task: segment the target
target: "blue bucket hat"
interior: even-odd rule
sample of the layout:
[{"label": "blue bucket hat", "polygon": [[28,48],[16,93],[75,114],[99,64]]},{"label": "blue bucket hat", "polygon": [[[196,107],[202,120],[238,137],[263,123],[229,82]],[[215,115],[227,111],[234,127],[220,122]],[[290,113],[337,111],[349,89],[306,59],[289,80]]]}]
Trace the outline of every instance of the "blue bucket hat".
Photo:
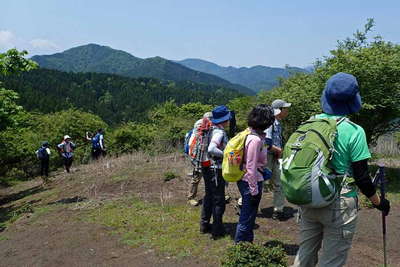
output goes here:
[{"label": "blue bucket hat", "polygon": [[327,82],[324,90],[321,97],[321,103],[322,109],[325,113],[333,115],[346,115],[358,112],[361,108],[362,104],[358,83],[356,79],[353,75],[345,73],[340,72],[330,77]]},{"label": "blue bucket hat", "polygon": [[231,114],[229,110],[226,106],[223,105],[215,107],[212,111],[212,120],[211,118],[212,123],[217,124],[227,121],[231,119]]}]

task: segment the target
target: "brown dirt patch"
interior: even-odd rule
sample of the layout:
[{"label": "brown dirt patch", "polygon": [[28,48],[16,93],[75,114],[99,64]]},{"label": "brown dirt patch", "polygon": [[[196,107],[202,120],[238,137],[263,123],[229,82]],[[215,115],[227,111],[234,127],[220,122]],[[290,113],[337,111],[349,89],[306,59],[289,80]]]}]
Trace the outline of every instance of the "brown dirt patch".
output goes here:
[{"label": "brown dirt patch", "polygon": [[[190,165],[177,155],[169,155],[152,157],[140,153],[79,167],[79,170],[68,175],[63,173],[58,174],[51,186],[42,190],[38,179],[20,184],[12,188],[0,189],[0,211],[5,212],[29,203],[34,207],[56,207],[52,210],[40,216],[24,215],[0,234],[0,255],[2,259],[0,266],[161,266],[202,266],[209,265],[196,258],[174,259],[145,248],[134,248],[122,244],[117,235],[111,235],[112,229],[79,220],[83,213],[80,205],[97,204],[104,200],[135,196],[142,200],[158,203],[185,203],[189,180],[186,175],[190,170]],[[369,209],[362,209],[359,214],[358,227],[348,261],[347,266],[376,266],[383,262],[380,212]],[[276,221],[271,219],[272,194],[268,193],[263,196],[255,233],[255,242],[263,243],[276,238],[282,240],[289,254],[291,263],[297,250],[298,226],[295,219],[295,207],[286,207],[294,215],[286,221]],[[400,229],[400,205],[395,203],[387,220],[388,230],[388,255],[390,266],[400,266],[400,251],[399,247]],[[233,199],[226,207],[226,217],[233,221],[238,220],[234,206],[239,195],[235,184],[230,184],[227,190]],[[164,183],[164,173],[170,171],[177,173],[177,178]],[[231,235],[234,236],[235,224],[230,223],[227,227]],[[203,194],[203,182],[199,189],[199,199]],[[200,207],[193,208],[200,212]]]}]

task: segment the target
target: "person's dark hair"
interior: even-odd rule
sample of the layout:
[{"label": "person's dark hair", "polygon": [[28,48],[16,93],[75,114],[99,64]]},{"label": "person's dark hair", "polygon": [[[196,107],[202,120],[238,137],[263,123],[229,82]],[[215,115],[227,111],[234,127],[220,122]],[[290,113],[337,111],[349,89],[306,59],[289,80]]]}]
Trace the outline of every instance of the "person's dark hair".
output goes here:
[{"label": "person's dark hair", "polygon": [[275,119],[274,112],[271,106],[264,104],[260,104],[255,107],[251,111],[248,116],[248,126],[256,130],[264,130],[271,126],[273,123]]},{"label": "person's dark hair", "polygon": [[98,129],[97,133],[98,132],[99,133],[103,133],[103,129],[102,128]]}]

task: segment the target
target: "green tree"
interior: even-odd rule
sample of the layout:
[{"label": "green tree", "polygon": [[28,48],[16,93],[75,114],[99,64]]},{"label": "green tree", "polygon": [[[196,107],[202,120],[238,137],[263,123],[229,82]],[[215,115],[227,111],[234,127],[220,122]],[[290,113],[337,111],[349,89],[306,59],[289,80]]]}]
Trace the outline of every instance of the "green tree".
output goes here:
[{"label": "green tree", "polygon": [[358,113],[350,116],[352,120],[364,127],[369,141],[373,135],[381,132],[385,127],[384,125],[400,115],[400,46],[383,40],[380,35],[368,40],[368,35],[374,24],[373,20],[369,19],[363,31],[357,31],[354,36],[343,41],[339,41],[336,49],[331,51],[329,56],[317,61],[315,65],[315,72],[308,74],[298,74],[283,81],[280,87],[274,89],[270,92],[264,92],[259,95],[259,101],[269,103],[274,99],[280,98],[293,103],[289,116],[285,122],[287,133],[292,132],[303,121],[312,115],[321,111],[319,101],[327,79],[332,75],[339,72],[345,72],[354,75],[358,80],[364,108]]},{"label": "green tree", "polygon": [[[0,81],[0,131],[12,126],[16,126],[18,123],[18,121],[26,114],[21,106],[17,105],[17,101],[19,97],[17,93],[11,90],[8,90],[2,87],[2,83]],[[17,74],[23,71],[28,71],[34,68],[36,68],[37,64],[29,59],[25,59],[24,57],[28,53],[25,51],[20,52],[15,49],[11,49],[4,53],[0,53],[0,76],[5,76],[13,74]]]},{"label": "green tree", "polygon": [[22,71],[28,71],[37,67],[37,63],[31,60],[24,58],[28,53],[26,50],[19,52],[19,51],[15,49],[11,49],[4,53],[0,53],[0,74],[3,75],[8,75],[18,73]]}]

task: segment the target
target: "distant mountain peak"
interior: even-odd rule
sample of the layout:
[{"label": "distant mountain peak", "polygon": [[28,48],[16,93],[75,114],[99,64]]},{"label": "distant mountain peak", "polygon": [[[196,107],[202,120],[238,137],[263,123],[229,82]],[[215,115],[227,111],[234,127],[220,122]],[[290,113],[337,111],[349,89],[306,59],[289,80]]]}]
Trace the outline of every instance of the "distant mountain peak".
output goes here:
[{"label": "distant mountain peak", "polygon": [[246,94],[254,94],[254,91],[241,85],[233,84],[226,80],[215,75],[191,69],[180,64],[170,61],[159,56],[144,59],[136,57],[122,50],[117,50],[110,47],[92,43],[78,46],[53,55],[39,56],[32,57],[32,60],[36,61],[41,67],[63,71],[74,72],[91,72],[116,74],[133,78],[142,77],[146,77],[157,78],[162,80],[183,81],[192,81],[198,83],[220,86],[233,89]]},{"label": "distant mountain peak", "polygon": [[307,72],[307,70],[294,67],[284,68],[280,68],[258,65],[250,67],[234,67],[232,66],[224,67],[212,62],[194,58],[188,58],[177,62],[191,69],[215,75],[236,84],[240,84],[256,91],[265,90],[269,90],[278,85],[280,77],[286,78],[293,74],[293,72]]}]

